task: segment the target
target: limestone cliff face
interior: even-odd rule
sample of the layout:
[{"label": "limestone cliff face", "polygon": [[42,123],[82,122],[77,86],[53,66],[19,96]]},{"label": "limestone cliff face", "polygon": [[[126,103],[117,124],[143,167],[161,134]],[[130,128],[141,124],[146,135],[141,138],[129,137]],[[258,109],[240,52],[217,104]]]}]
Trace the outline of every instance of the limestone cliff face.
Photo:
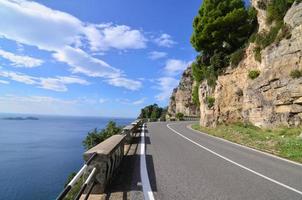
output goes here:
[{"label": "limestone cliff face", "polygon": [[195,85],[192,75],[192,70],[190,66],[184,71],[184,72],[177,88],[174,89],[172,94],[168,108],[168,114],[169,114],[173,117],[175,117],[176,113],[182,113],[186,116],[198,116],[199,114],[199,108],[193,103],[192,96],[192,90],[194,87],[194,83]]},{"label": "limestone cliff face", "polygon": [[[302,3],[293,5],[284,18],[284,22],[291,26],[291,35],[290,39],[284,39],[278,44],[274,44],[268,47],[261,52],[262,58],[262,62],[257,62],[254,58],[254,44],[250,44],[246,51],[246,56],[235,69],[228,68],[225,73],[218,77],[217,84],[214,90],[209,87],[205,81],[201,84],[199,90],[201,125],[206,126],[214,126],[219,123],[228,123],[240,121],[243,122],[249,122],[257,126],[266,127],[271,127],[280,125],[295,126],[302,124],[302,78],[294,79],[290,77],[290,72],[295,69],[302,70]],[[265,13],[259,9],[258,15],[259,31],[269,28],[265,24]],[[247,77],[250,70],[259,70],[260,74],[258,78],[252,80]],[[206,96],[211,96],[215,98],[215,103],[212,108],[208,108],[206,101]],[[251,1],[255,7],[257,0]]]}]

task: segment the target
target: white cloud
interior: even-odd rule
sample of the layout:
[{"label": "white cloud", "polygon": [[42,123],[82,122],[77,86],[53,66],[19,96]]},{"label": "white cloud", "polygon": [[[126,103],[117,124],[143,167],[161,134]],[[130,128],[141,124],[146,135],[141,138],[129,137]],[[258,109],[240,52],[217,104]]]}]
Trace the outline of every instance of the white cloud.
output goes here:
[{"label": "white cloud", "polygon": [[166,57],[167,55],[167,53],[165,52],[153,51],[149,53],[149,57],[151,60],[155,60]]},{"label": "white cloud", "polygon": [[35,58],[28,56],[23,56],[17,55],[13,53],[0,49],[0,56],[12,62],[12,65],[16,67],[22,67],[31,68],[41,66],[39,65],[43,64],[43,60]]},{"label": "white cloud", "polygon": [[30,85],[34,85],[40,88],[56,91],[60,92],[64,92],[68,90],[67,85],[72,84],[88,85],[90,83],[89,82],[85,80],[78,77],[72,76],[59,76],[52,78],[46,77],[37,77],[31,76],[21,73],[19,73],[11,71],[0,71],[0,76],[3,77],[19,82]]},{"label": "white cloud", "polygon": [[108,99],[102,98],[100,98],[99,101],[100,104],[102,104],[108,101]]},{"label": "white cloud", "polygon": [[121,71],[117,69],[110,66],[110,65],[103,61],[99,59],[93,57],[88,54],[82,50],[77,48],[73,48],[68,46],[53,54],[53,57],[57,59],[59,61],[67,63],[70,66],[73,73],[82,73],[88,76],[95,77],[116,77],[120,76],[121,72]]},{"label": "white cloud", "polygon": [[137,100],[131,103],[134,105],[140,105],[144,103],[146,99],[147,98],[142,98],[138,100]]},{"label": "white cloud", "polygon": [[[73,73],[81,73],[93,77],[100,77],[105,78],[107,82],[114,86],[128,88],[126,89],[135,90],[140,87],[141,83],[137,81],[126,78],[122,71],[111,66],[102,60],[95,58],[83,50],[86,46],[88,40],[90,50],[95,51],[105,51],[112,48],[117,49],[134,49],[145,48],[147,40],[140,30],[132,29],[128,26],[123,25],[101,24],[96,24],[84,23],[77,18],[67,13],[52,9],[38,3],[32,1],[20,0],[0,0],[0,18],[5,19],[0,22],[0,37],[16,41],[18,43],[34,46],[52,53],[54,58],[69,65]],[[47,84],[46,88],[52,84]]]},{"label": "white cloud", "polygon": [[119,98],[115,99],[115,101],[122,104],[131,105],[139,105],[144,103],[146,99],[145,97],[137,100],[132,101],[126,98],[122,98],[122,99]]},{"label": "white cloud", "polygon": [[0,84],[9,84],[9,82],[4,80],[0,80]]},{"label": "white cloud", "polygon": [[120,49],[120,50],[127,49],[137,49],[146,48],[146,42],[147,40],[142,33],[138,30],[132,30],[129,26],[123,25],[102,24],[100,25],[90,25],[86,27],[86,34],[90,42],[91,50],[96,51],[105,51],[111,48]]},{"label": "white cloud", "polygon": [[166,64],[164,68],[165,72],[168,76],[174,76],[179,74],[183,72],[188,66],[191,62],[181,61],[183,60],[172,59],[170,59],[166,61]]},{"label": "white cloud", "polygon": [[165,47],[169,47],[167,48],[171,47],[176,44],[176,43],[169,34],[163,33],[165,34],[162,34],[157,38],[154,39],[154,41],[158,46]]},{"label": "white cloud", "polygon": [[142,83],[139,81],[132,80],[122,77],[115,77],[117,78],[112,78],[107,80],[107,82],[111,85],[118,87],[123,87],[133,91],[140,89],[142,87]]},{"label": "white cloud", "polygon": [[156,80],[158,81],[157,83],[156,90],[157,88],[160,92],[159,94],[155,96],[156,100],[161,101],[167,100],[170,96],[172,92],[172,91],[178,84],[179,80],[175,78],[171,77],[163,77]]}]

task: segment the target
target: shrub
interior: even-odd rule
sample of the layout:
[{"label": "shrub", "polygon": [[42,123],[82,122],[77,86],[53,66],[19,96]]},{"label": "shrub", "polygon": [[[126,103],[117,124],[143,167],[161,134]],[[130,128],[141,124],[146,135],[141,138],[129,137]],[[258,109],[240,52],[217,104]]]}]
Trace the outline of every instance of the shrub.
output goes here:
[{"label": "shrub", "polygon": [[279,43],[282,39],[286,38],[284,39],[290,39],[291,37],[291,27],[289,25],[285,24],[283,24],[281,28],[281,31],[276,38],[276,43]]},{"label": "shrub", "polygon": [[117,126],[115,122],[111,121],[107,124],[106,128],[99,131],[95,128],[94,130],[90,131],[82,143],[86,150],[87,150],[95,146],[108,138],[121,132],[122,128]]},{"label": "shrub", "polygon": [[253,51],[254,53],[254,57],[256,61],[261,62],[262,58],[261,60],[261,48],[258,46],[256,46]]},{"label": "shrub", "polygon": [[212,108],[213,107],[215,102],[215,98],[210,96],[207,96],[206,99],[206,103],[208,107],[208,108]]},{"label": "shrub", "polygon": [[196,84],[193,89],[192,93],[192,97],[193,103],[197,106],[201,105],[200,104],[199,99],[199,84]]},{"label": "shrub", "polygon": [[302,71],[300,70],[299,70],[295,69],[297,70],[293,70],[290,72],[290,76],[293,78],[298,78],[302,77]]},{"label": "shrub", "polygon": [[181,121],[182,120],[184,120],[184,114],[179,112],[179,113],[176,114],[176,118]]},{"label": "shrub", "polygon": [[248,74],[248,77],[253,80],[257,78],[260,74],[260,71],[258,70],[250,70]]},{"label": "shrub", "polygon": [[291,4],[295,1],[291,0],[272,0],[267,6],[267,21],[268,23],[272,23],[274,21],[282,21],[287,11],[290,8]]},{"label": "shrub", "polygon": [[259,9],[266,10],[267,8],[267,2],[265,0],[261,0],[257,2],[257,6]]},{"label": "shrub", "polygon": [[272,44],[276,39],[278,35],[279,31],[282,27],[284,25],[283,22],[278,22],[277,24],[272,27],[271,28],[269,32],[265,32],[259,33],[256,35],[255,41],[258,46],[262,49],[263,49]]},{"label": "shrub", "polygon": [[244,57],[245,53],[244,49],[239,49],[236,51],[232,54],[231,53],[230,59],[230,63],[232,67],[233,67],[237,66]]}]

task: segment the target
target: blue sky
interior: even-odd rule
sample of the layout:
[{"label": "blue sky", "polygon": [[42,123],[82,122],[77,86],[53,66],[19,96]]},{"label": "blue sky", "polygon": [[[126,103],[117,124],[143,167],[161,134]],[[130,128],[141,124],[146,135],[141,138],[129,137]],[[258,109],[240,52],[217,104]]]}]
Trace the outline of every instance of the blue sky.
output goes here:
[{"label": "blue sky", "polygon": [[157,103],[162,106],[166,106],[173,88],[177,86],[181,73],[195,57],[196,53],[190,44],[190,36],[192,32],[192,21],[202,1],[194,0],[179,1],[171,0],[88,0],[79,0],[75,1],[63,0],[46,1],[0,0],[0,75],[0,112],[11,113],[23,113],[67,115],[128,117],[136,117],[143,106],[153,103]]}]

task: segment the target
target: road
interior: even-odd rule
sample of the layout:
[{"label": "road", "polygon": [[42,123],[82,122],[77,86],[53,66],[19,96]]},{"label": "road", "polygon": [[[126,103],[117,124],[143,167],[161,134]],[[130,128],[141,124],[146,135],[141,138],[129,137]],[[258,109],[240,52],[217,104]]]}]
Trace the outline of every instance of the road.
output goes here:
[{"label": "road", "polygon": [[154,198],[160,200],[302,200],[302,165],[296,164],[228,142],[194,131],[188,128],[189,122],[177,122],[175,123],[158,122],[147,124],[145,140],[146,144],[146,155],[147,169]]}]

